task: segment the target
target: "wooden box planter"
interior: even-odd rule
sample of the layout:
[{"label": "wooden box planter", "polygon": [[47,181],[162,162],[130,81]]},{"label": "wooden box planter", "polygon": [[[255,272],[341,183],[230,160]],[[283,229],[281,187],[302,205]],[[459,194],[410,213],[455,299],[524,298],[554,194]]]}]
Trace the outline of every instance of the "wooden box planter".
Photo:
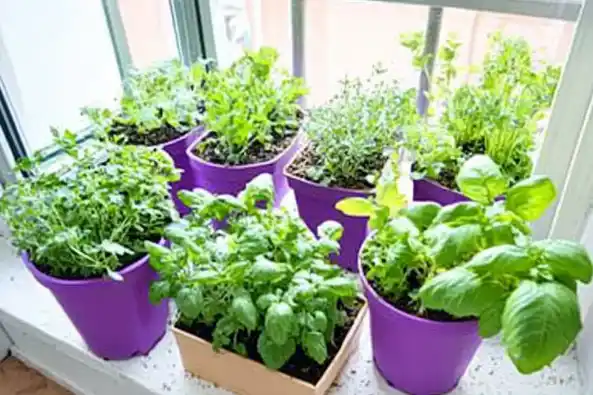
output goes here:
[{"label": "wooden box planter", "polygon": [[226,350],[214,351],[210,343],[196,336],[176,328],[173,330],[180,350],[185,370],[200,378],[213,383],[222,388],[244,395],[320,395],[326,393],[342,369],[351,354],[358,344],[362,327],[362,322],[367,310],[366,302],[360,310],[355,320],[339,350],[319,381],[314,385],[278,371],[271,370],[262,364]]}]

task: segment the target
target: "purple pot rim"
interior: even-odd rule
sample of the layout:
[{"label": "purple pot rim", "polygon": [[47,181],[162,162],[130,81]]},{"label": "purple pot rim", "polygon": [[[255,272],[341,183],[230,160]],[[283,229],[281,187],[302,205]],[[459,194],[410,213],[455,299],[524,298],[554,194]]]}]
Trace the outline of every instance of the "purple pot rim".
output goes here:
[{"label": "purple pot rim", "polygon": [[372,189],[355,189],[339,187],[335,187],[325,186],[320,184],[303,178],[292,174],[288,172],[288,168],[296,159],[302,152],[310,143],[308,142],[298,150],[288,163],[284,166],[283,170],[283,174],[286,178],[296,182],[304,184],[312,188],[317,188],[348,194],[354,194],[368,196],[372,194]]},{"label": "purple pot rim", "polygon": [[365,290],[370,293],[379,304],[395,315],[401,316],[411,321],[438,328],[474,329],[478,321],[477,320],[457,321],[450,321],[450,322],[430,320],[413,315],[396,308],[389,303],[380,295],[375,291],[366,278],[362,262],[362,254],[366,245],[373,236],[375,235],[376,231],[372,231],[365,239],[359,251],[358,258],[358,269],[359,277]]},{"label": "purple pot rim", "polygon": [[[114,280],[102,278],[95,278],[71,280],[57,278],[40,271],[29,259],[27,252],[22,252],[21,255],[25,264],[28,268],[40,282],[64,286],[80,286],[110,282],[113,282]],[[149,255],[145,254],[135,262],[116,272],[123,276],[139,269],[148,263]],[[162,237],[157,244],[164,245],[167,241]]]},{"label": "purple pot rim", "polygon": [[211,131],[207,131],[203,133],[187,148],[186,153],[191,160],[198,162],[201,166],[223,170],[234,170],[239,171],[268,166],[273,165],[276,163],[299,142],[303,134],[302,130],[297,132],[289,146],[273,158],[269,160],[262,162],[231,166],[227,165],[222,165],[207,161],[201,158],[193,153],[195,147],[200,143],[208,136],[210,135]]},{"label": "purple pot rim", "polygon": [[148,147],[155,148],[164,148],[173,145],[182,141],[189,137],[191,134],[196,132],[203,128],[203,125],[199,125],[189,130],[185,133],[173,139],[166,142],[150,146]]}]

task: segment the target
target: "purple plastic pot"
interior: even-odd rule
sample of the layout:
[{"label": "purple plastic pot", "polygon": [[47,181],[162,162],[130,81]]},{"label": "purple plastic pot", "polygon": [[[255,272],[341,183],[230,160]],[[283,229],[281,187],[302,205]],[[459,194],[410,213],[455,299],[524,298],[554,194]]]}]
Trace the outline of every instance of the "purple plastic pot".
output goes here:
[{"label": "purple plastic pot", "polygon": [[271,174],[273,178],[275,190],[275,206],[279,206],[289,189],[286,178],[283,174],[283,168],[292,158],[299,148],[302,139],[300,134],[296,136],[294,140],[288,148],[280,154],[271,160],[264,162],[252,164],[235,166],[226,166],[208,162],[194,154],[194,149],[202,140],[208,136],[208,133],[203,133],[187,150],[187,154],[190,159],[194,174],[194,183],[214,194],[225,194],[236,195],[245,188],[246,184],[258,175],[266,173]]},{"label": "purple plastic pot", "polygon": [[174,162],[176,168],[183,170],[180,180],[170,184],[170,193],[178,212],[182,215],[189,213],[190,209],[180,201],[177,196],[177,191],[184,189],[191,190],[196,187],[193,171],[187,152],[188,147],[197,139],[203,128],[200,126],[177,138],[159,146],[170,155]]},{"label": "purple plastic pot", "polygon": [[333,256],[332,260],[343,268],[355,272],[357,271],[357,259],[359,250],[368,232],[367,218],[346,216],[335,208],[336,203],[343,199],[351,197],[360,197],[365,198],[369,196],[370,192],[338,188],[326,187],[292,175],[284,171],[289,185],[294,191],[299,214],[312,232],[316,233],[317,227],[326,220],[334,220],[343,225],[344,231],[340,243],[340,252],[338,256]]},{"label": "purple plastic pot", "polygon": [[[461,193],[442,186],[436,182],[425,179],[418,180],[413,180],[413,201],[429,201],[438,203],[442,206],[460,202],[468,201],[471,200]],[[499,201],[504,200],[504,196],[499,196],[494,200]]]},{"label": "purple plastic pot", "polygon": [[361,259],[359,261],[359,273],[368,303],[371,329],[371,338],[375,363],[378,370],[391,386],[401,391],[416,395],[435,395],[449,392],[456,387],[481,343],[477,321],[447,322],[440,322],[419,318],[396,309],[375,292],[364,275]]},{"label": "purple plastic pot", "polygon": [[[148,263],[148,255],[118,272],[125,278],[123,282],[100,278],[84,280],[66,280],[52,277],[38,270],[33,263],[29,261],[27,254],[23,252],[22,260],[34,276],[42,285],[50,290],[78,331],[92,352],[98,356],[110,360],[123,360],[139,355],[146,355],[158,342],[166,332],[168,316],[168,304],[165,300],[158,305],[151,304],[148,297],[150,283],[158,277]],[[159,244],[165,244],[164,239]]]}]

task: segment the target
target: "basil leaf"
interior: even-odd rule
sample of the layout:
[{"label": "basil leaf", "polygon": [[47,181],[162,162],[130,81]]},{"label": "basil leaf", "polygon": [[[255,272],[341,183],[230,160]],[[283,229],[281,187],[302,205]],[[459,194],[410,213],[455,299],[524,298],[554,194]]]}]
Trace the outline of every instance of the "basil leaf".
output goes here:
[{"label": "basil leaf", "polygon": [[565,240],[543,240],[534,243],[534,246],[541,251],[541,262],[549,267],[551,271],[554,275],[569,277],[587,284],[592,280],[593,270],[592,263],[588,253],[584,247],[578,243]]},{"label": "basil leaf", "polygon": [[545,176],[533,176],[528,179],[521,181],[508,190],[506,196],[505,207],[525,220],[530,221],[538,219],[545,211],[553,201],[556,195],[556,189],[550,178]]},{"label": "basil leaf", "polygon": [[419,296],[426,307],[435,310],[441,310],[458,317],[478,316],[489,307],[493,300],[500,299],[505,289],[497,283],[482,280],[478,275],[464,268],[455,268],[437,275],[429,280],[423,285],[419,291]]},{"label": "basil leaf", "polygon": [[287,303],[281,302],[272,304],[267,310],[265,320],[265,331],[273,342],[278,345],[286,343],[290,337],[295,317],[292,308]]},{"label": "basil leaf", "polygon": [[335,277],[323,281],[320,286],[323,291],[330,293],[336,296],[345,298],[350,297],[354,297],[358,291],[358,289],[356,281],[352,279],[344,277]]},{"label": "basil leaf", "polygon": [[340,200],[335,206],[336,209],[344,214],[349,216],[360,217],[369,217],[373,212],[373,206],[372,202],[368,199],[359,197],[353,197]]},{"label": "basil leaf", "polygon": [[477,254],[469,261],[463,267],[479,274],[490,273],[494,275],[524,273],[529,271],[536,263],[534,259],[529,255],[527,249],[513,245],[500,245],[481,251]]},{"label": "basil leaf", "polygon": [[203,301],[203,297],[202,293],[201,288],[197,287],[183,287],[177,294],[175,301],[178,308],[183,315],[190,319],[195,319],[200,315],[202,311]]},{"label": "basil leaf", "polygon": [[412,202],[408,208],[401,209],[402,214],[409,218],[419,230],[424,230],[430,226],[437,215],[441,209],[441,207],[439,204],[432,202]]},{"label": "basil leaf", "polygon": [[494,161],[486,155],[475,155],[463,164],[457,176],[456,180],[460,190],[463,194],[472,200],[484,204],[489,204],[498,196],[504,193],[507,189],[507,181]]},{"label": "basil leaf", "polygon": [[154,304],[158,304],[164,299],[169,297],[170,291],[170,286],[169,282],[162,280],[156,281],[151,284],[149,290],[149,298],[150,302]]},{"label": "basil leaf", "polygon": [[497,335],[500,331],[502,327],[502,315],[505,305],[505,299],[501,298],[493,303],[479,314],[479,335],[483,338],[489,338]]},{"label": "basil leaf", "polygon": [[261,255],[256,258],[256,261],[251,268],[250,273],[253,278],[257,281],[268,282],[274,282],[284,277],[286,272],[284,266],[270,260]]},{"label": "basil leaf", "polygon": [[466,257],[466,255],[475,253],[479,248],[481,241],[482,230],[480,225],[474,224],[468,224],[456,228],[452,228],[445,225],[439,225],[425,232],[425,236],[428,242],[431,247],[430,251],[436,262],[438,267],[451,267]]},{"label": "basil leaf", "polygon": [[323,364],[326,360],[328,356],[326,341],[323,334],[317,331],[307,332],[304,337],[303,342],[303,346],[306,354],[314,360],[319,364]]},{"label": "basil leaf", "polygon": [[296,352],[296,343],[294,339],[290,338],[281,343],[277,343],[272,340],[273,339],[264,332],[259,335],[257,346],[258,352],[266,366],[272,369],[280,369],[290,358]]},{"label": "basil leaf", "polygon": [[310,325],[311,329],[316,330],[314,331],[324,332],[327,328],[328,322],[326,314],[321,311],[315,311],[312,315]]},{"label": "basil leaf", "polygon": [[257,310],[248,292],[245,292],[240,295],[235,297],[232,302],[231,309],[232,312],[239,322],[243,325],[249,330],[254,330],[257,328],[258,314]]},{"label": "basil leaf", "polygon": [[576,294],[563,285],[555,283],[545,283],[539,284],[533,281],[524,280],[508,299],[502,317],[502,340],[509,356],[519,371],[525,375],[539,370],[548,365],[558,356],[566,352],[575,339],[582,327]]},{"label": "basil leaf", "polygon": [[479,223],[481,218],[484,216],[484,209],[480,204],[473,202],[461,202],[449,205],[442,208],[434,220],[433,224],[446,224],[452,226],[456,226],[471,223]]}]

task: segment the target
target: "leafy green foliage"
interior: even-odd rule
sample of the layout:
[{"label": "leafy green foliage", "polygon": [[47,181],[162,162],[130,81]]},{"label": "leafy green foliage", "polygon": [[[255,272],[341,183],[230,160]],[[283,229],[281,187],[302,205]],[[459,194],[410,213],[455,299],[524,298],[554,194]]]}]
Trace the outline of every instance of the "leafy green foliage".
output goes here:
[{"label": "leafy green foliage", "polygon": [[[439,51],[437,60],[437,71],[432,78],[431,92],[427,94],[432,102],[425,122],[406,129],[404,145],[415,153],[415,177],[426,177],[441,182],[444,186],[455,189],[455,176],[463,163],[476,154],[486,154],[498,165],[507,183],[513,184],[527,178],[531,173],[533,167],[531,153],[535,147],[535,136],[538,131],[538,122],[544,118],[551,105],[553,96],[560,77],[560,68],[540,62],[535,62],[532,49],[522,37],[503,37],[501,33],[495,33],[490,38],[490,47],[481,65],[475,68],[480,72],[468,82],[454,83],[455,77],[458,73],[454,65],[460,43],[453,37],[449,37]],[[404,36],[401,43],[413,53],[413,66],[424,72],[430,55],[423,55],[423,34],[417,33]]]},{"label": "leafy green foliage", "polygon": [[227,69],[213,71],[207,74],[205,81],[207,88],[204,92],[204,102],[207,109],[203,122],[207,130],[214,134],[215,139],[207,139],[197,147],[198,154],[210,149],[227,164],[236,165],[249,163],[248,150],[258,146],[265,151],[269,151],[274,143],[286,136],[296,135],[300,122],[300,108],[297,102],[307,92],[302,79],[290,76],[286,71],[275,66],[279,55],[273,48],[264,47],[256,52],[247,52]]},{"label": "leafy green foliage", "polygon": [[[134,146],[123,147],[110,144],[99,144],[85,149],[77,148],[75,134],[68,132],[56,135],[56,140],[73,162],[64,166],[56,172],[48,173],[37,172],[7,187],[0,201],[0,212],[12,232],[12,242],[17,249],[27,253],[31,262],[45,272],[55,277],[68,278],[91,278],[108,274],[115,279],[121,279],[116,272],[126,263],[132,262],[145,252],[144,243],[146,239],[158,240],[161,236],[164,226],[171,222],[174,210],[168,194],[168,182],[177,180],[179,175],[170,158],[165,153]],[[104,158],[103,163],[97,163],[97,156]],[[36,169],[35,165],[27,164],[32,171]],[[163,247],[154,246],[155,252]]]},{"label": "leafy green foliage", "polygon": [[206,86],[205,81],[210,61],[200,61],[188,68],[178,60],[172,60],[141,71],[133,69],[124,84],[126,88],[125,93],[119,101],[119,106],[115,111],[105,108],[84,108],[82,113],[88,116],[95,128],[98,135],[104,138],[115,139],[116,142],[131,143],[142,145],[152,145],[160,135],[151,140],[150,135],[168,133],[164,136],[172,138],[186,132],[197,125],[203,117],[203,93]]},{"label": "leafy green foliage", "polygon": [[[502,332],[503,343],[509,356],[520,372],[531,373],[541,369],[567,350],[582,327],[576,294],[577,282],[589,283],[593,275],[593,265],[585,249],[577,243],[563,240],[531,241],[528,220],[536,220],[552,202],[555,190],[548,177],[536,176],[525,180],[508,189],[507,184],[498,167],[487,156],[476,156],[465,162],[458,173],[457,181],[461,192],[475,200],[441,207],[433,203],[423,203],[392,212],[366,243],[362,251],[363,267],[366,276],[381,295],[393,304],[419,316],[431,318],[434,311],[445,311],[453,319],[478,319],[480,336],[491,337]],[[494,197],[506,193],[507,202],[494,202]]]},{"label": "leafy green foliage", "polygon": [[[226,347],[235,350],[246,350],[245,339],[255,336],[257,340],[257,350],[266,365],[275,369],[280,369],[299,348],[314,361],[321,364],[328,358],[327,344],[332,341],[336,328],[345,324],[345,307],[354,302],[357,295],[356,282],[345,275],[338,266],[329,263],[328,254],[338,252],[342,228],[340,224],[329,221],[320,225],[317,240],[301,220],[285,210],[272,209],[274,191],[271,176],[265,173],[251,181],[237,198],[225,195],[215,196],[202,189],[180,192],[180,198],[192,208],[192,214],[166,228],[165,235],[173,243],[169,249],[147,242],[151,265],[159,272],[161,278],[150,287],[155,300],[170,297],[175,299],[185,326],[204,325],[214,327],[213,348]],[[212,219],[228,221],[225,230],[215,230],[208,225]],[[259,209],[257,204],[263,200],[267,201],[267,208]]]},{"label": "leafy green foliage", "polygon": [[387,159],[386,151],[393,149],[396,140],[401,138],[401,127],[416,123],[420,120],[416,110],[416,94],[415,89],[402,90],[397,81],[389,81],[385,76],[386,70],[376,67],[371,77],[364,82],[359,79],[346,79],[342,81],[341,90],[325,105],[312,110],[305,127],[310,143],[311,161],[307,163],[306,178],[324,185],[351,188],[357,188],[364,185],[368,176],[377,176]]}]

